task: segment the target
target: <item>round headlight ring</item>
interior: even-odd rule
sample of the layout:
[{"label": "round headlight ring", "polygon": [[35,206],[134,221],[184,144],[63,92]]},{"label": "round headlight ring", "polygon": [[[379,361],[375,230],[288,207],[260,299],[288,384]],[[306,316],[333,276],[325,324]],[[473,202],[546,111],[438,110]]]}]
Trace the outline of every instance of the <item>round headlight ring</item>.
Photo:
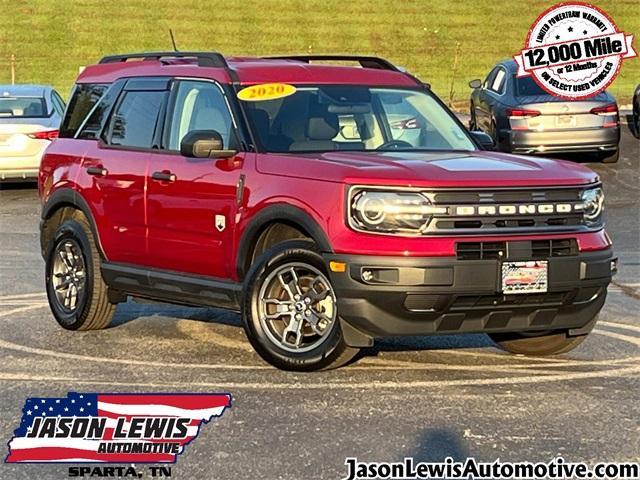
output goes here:
[{"label": "round headlight ring", "polygon": [[597,220],[602,213],[604,200],[604,194],[601,188],[594,188],[583,192],[582,197],[584,204],[584,209],[583,213],[586,220],[591,221]]}]

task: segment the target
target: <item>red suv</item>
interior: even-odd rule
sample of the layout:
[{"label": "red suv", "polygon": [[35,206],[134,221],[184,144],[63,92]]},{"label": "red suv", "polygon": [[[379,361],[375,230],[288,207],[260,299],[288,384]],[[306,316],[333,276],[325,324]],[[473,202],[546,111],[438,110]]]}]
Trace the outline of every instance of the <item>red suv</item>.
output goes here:
[{"label": "red suv", "polygon": [[509,352],[537,355],[564,353],[579,344],[593,327],[616,265],[602,219],[603,191],[595,172],[573,163],[484,151],[486,135],[468,132],[425,84],[384,60],[371,57],[302,56],[271,58],[224,57],[218,53],[160,52],[106,57],[80,74],[60,129],[60,137],[48,148],[38,176],[42,204],[41,245],[46,264],[46,287],[53,315],[64,328],[83,330],[107,327],[118,304],[130,296],[178,304],[220,307],[241,312],[246,334],[260,356],[280,369],[315,370],[343,364],[380,336],[485,332]]}]

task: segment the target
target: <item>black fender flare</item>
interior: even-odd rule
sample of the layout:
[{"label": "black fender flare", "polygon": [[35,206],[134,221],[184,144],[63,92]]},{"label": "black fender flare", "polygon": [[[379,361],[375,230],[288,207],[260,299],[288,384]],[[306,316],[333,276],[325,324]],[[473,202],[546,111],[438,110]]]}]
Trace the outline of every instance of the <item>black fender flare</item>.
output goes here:
[{"label": "black fender flare", "polygon": [[81,211],[88,220],[99,251],[103,258],[106,258],[100,240],[93,216],[92,212],[87,202],[76,190],[69,188],[60,188],[53,193],[42,206],[40,225],[40,240],[42,256],[46,255],[47,246],[44,241],[43,230],[45,222],[60,208],[68,207],[72,207]]},{"label": "black fender flare", "polygon": [[324,231],[310,215],[300,208],[287,204],[273,204],[265,208],[255,215],[247,227],[244,231],[239,243],[236,258],[236,270],[238,278],[242,279],[246,273],[245,266],[252,246],[262,232],[265,226],[271,223],[280,221],[302,229],[319,247],[321,252],[332,253],[333,249]]}]

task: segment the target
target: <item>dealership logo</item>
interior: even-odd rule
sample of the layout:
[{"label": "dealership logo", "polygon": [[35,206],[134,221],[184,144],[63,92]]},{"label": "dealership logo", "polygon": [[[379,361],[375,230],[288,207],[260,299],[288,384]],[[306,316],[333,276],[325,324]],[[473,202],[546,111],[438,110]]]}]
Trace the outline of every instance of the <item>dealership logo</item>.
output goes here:
[{"label": "dealership logo", "polygon": [[574,99],[591,97],[604,90],[616,78],[623,60],[637,56],[632,45],[634,35],[627,35],[618,29],[614,22],[605,12],[594,6],[578,2],[557,4],[541,14],[530,29],[525,44],[525,48],[514,58],[518,65],[517,77],[530,76],[547,92],[556,96]]},{"label": "dealership logo", "polygon": [[71,393],[65,398],[28,398],[24,406],[21,424],[10,441],[6,463],[40,463],[45,462],[68,463],[100,462],[107,463],[175,463],[177,457],[200,433],[201,426],[215,417],[220,417],[231,404],[231,394],[116,394]]}]

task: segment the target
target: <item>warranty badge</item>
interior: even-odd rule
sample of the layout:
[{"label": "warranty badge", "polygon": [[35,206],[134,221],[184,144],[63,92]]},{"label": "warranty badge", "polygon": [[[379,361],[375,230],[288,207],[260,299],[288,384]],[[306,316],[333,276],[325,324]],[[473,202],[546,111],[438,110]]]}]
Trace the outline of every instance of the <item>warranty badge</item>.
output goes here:
[{"label": "warranty badge", "polygon": [[623,60],[637,56],[632,45],[634,35],[627,35],[618,29],[613,20],[602,10],[586,3],[570,2],[555,5],[541,14],[530,29],[525,44],[525,48],[514,58],[518,65],[517,77],[532,75],[541,88],[553,95],[573,99],[579,99],[591,97],[604,90],[616,77]]}]

